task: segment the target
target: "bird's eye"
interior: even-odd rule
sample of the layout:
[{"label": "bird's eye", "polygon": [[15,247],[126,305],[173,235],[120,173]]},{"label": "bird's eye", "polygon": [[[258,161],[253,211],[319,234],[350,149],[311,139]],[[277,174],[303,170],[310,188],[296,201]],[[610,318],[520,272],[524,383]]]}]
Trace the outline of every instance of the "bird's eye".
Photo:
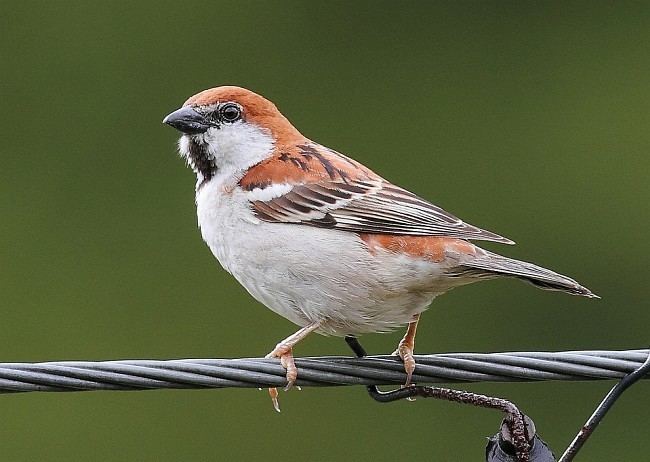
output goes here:
[{"label": "bird's eye", "polygon": [[233,103],[228,103],[221,107],[220,111],[221,117],[224,120],[222,121],[231,123],[236,121],[241,118],[241,110],[239,106]]}]

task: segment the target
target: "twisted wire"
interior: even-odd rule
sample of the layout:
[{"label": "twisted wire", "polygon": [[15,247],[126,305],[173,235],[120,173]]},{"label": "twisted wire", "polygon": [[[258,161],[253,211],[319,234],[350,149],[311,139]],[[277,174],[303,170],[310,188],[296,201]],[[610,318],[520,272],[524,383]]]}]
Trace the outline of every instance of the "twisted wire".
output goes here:
[{"label": "twisted wire", "polygon": [[[39,391],[53,392],[103,390],[130,390],[247,387],[261,387],[282,386],[286,383],[285,371],[276,359],[246,358],[238,359],[120,360],[116,361],[65,361],[34,363],[0,363],[0,393]],[[470,382],[574,381],[587,380],[619,379],[642,365],[647,358],[649,349],[618,351],[515,352],[501,353],[453,353],[416,356],[417,367],[412,380],[419,384]],[[404,383],[405,375],[400,359],[392,356],[369,356],[364,358],[342,357],[321,357],[295,358],[299,373],[298,386],[395,385]]]}]

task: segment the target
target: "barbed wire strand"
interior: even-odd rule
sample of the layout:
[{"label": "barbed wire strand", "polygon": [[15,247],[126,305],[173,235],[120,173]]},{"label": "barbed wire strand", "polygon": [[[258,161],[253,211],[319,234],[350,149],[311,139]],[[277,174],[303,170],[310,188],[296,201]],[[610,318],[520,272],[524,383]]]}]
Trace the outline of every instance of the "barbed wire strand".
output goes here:
[{"label": "barbed wire strand", "polygon": [[[120,360],[116,361],[64,361],[33,363],[0,363],[0,393],[44,391],[53,392],[103,390],[130,390],[247,387],[252,388],[282,386],[286,383],[285,371],[276,359],[244,358],[238,359]],[[417,366],[412,381],[421,384],[470,382],[570,381],[620,379],[638,368],[647,360],[649,349],[618,351],[595,350],[591,351],[482,353],[452,353],[429,355],[416,355]],[[369,356],[362,358],[332,356],[325,357],[295,358],[299,373],[298,386],[381,385],[398,385],[404,383],[405,377],[402,361],[392,356]]]}]

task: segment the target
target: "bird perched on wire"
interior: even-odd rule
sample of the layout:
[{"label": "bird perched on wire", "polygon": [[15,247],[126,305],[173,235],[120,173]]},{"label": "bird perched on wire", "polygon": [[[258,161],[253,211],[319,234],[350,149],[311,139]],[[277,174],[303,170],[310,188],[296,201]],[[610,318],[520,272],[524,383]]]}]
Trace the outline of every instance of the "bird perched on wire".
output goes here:
[{"label": "bird perched on wire", "polygon": [[[180,131],[179,151],[197,175],[196,192],[197,215],[203,238],[224,269],[234,276],[256,300],[301,327],[298,331],[279,343],[267,356],[277,358],[286,369],[287,389],[295,383],[298,373],[292,355],[293,346],[312,332],[341,336],[387,331],[408,324],[407,332],[394,353],[403,359],[408,385],[415,368],[413,353],[417,321],[435,297],[453,288],[477,281],[504,276],[525,280],[541,288],[589,297],[596,295],[570,278],[541,267],[483,250],[469,241],[476,240],[513,244],[511,240],[469,224],[415,194],[393,184],[351,158],[306,138],[284,117],[272,102],[249,90],[229,85],[205,90],[189,98],[184,105],[162,121]],[[276,389],[270,390],[274,406],[279,411]]]}]

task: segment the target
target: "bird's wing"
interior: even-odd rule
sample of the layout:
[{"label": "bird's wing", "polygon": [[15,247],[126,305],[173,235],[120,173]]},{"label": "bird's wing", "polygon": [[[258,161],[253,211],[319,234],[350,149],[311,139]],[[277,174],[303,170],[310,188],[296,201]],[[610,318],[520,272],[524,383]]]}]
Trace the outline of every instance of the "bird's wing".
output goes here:
[{"label": "bird's wing", "polygon": [[484,240],[512,244],[511,240],[464,222],[441,208],[402,188],[388,182],[360,164],[336,152],[315,144],[311,143],[290,152],[280,153],[265,163],[253,168],[239,183],[248,192],[251,206],[258,219],[270,222],[293,223],[360,233],[450,237],[471,240]]}]

